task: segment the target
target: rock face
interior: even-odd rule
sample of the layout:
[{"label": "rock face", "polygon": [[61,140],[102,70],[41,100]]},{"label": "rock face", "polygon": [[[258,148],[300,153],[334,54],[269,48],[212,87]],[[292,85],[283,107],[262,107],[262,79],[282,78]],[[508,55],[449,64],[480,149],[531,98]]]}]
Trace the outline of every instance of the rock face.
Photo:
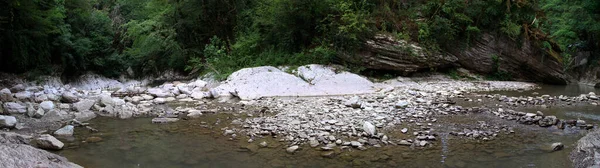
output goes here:
[{"label": "rock face", "polygon": [[230,75],[225,83],[210,91],[213,97],[220,97],[230,95],[235,95],[244,100],[261,98],[262,97],[287,96],[314,96],[335,95],[354,94],[373,93],[374,91],[372,82],[360,76],[346,72],[336,73],[333,68],[320,65],[308,65],[298,69],[298,76],[284,72],[277,68],[268,66],[242,69]]},{"label": "rock face", "polygon": [[345,55],[341,54],[342,59],[349,60],[356,62],[367,68],[381,70],[388,70],[402,72],[406,75],[421,70],[428,70],[432,68],[440,68],[451,67],[458,60],[454,55],[430,54],[423,52],[422,48],[414,44],[410,44],[405,41],[396,39],[389,35],[378,34],[373,39],[366,42],[366,47],[355,56],[351,55]]},{"label": "rock face", "polygon": [[[530,42],[525,40],[521,46],[510,39],[505,37],[500,37],[490,34],[482,34],[480,38],[476,39],[468,48],[460,47],[456,47],[450,48],[449,53],[457,58],[460,65],[470,70],[488,74],[494,73],[494,66],[498,66],[499,70],[505,71],[511,74],[512,78],[523,80],[530,80],[553,84],[567,84],[567,77],[564,73],[561,64],[551,56],[547,56]],[[497,61],[492,57],[497,55]]]},{"label": "rock face", "polygon": [[64,147],[64,143],[63,143],[54,137],[48,134],[44,134],[34,140],[35,145],[40,148],[42,149],[53,150],[60,150]]},{"label": "rock face", "polygon": [[70,162],[65,158],[60,156],[43,150],[37,149],[31,146],[22,144],[0,144],[0,157],[2,160],[0,163],[0,167],[12,168],[13,167],[50,167],[73,168],[80,168],[81,166],[75,164]]},{"label": "rock face", "polygon": [[600,129],[596,129],[585,136],[578,141],[576,146],[571,153],[570,156],[574,168],[579,168],[600,167]]}]

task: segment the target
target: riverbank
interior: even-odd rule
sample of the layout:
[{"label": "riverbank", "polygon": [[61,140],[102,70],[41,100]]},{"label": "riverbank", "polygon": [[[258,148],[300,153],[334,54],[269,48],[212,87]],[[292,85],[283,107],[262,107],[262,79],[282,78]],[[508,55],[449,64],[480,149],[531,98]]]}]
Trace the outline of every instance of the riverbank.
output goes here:
[{"label": "riverbank", "polygon": [[[487,121],[473,121],[476,123],[460,123],[467,125],[461,130],[438,132],[436,127],[454,123],[450,122],[438,123],[443,116],[481,114],[492,116],[522,124],[561,129],[589,129],[596,126],[581,120],[564,120],[551,115],[515,111],[510,107],[527,106],[549,106],[598,105],[598,98],[592,93],[578,96],[542,95],[530,95],[519,97],[483,94],[478,92],[499,91],[521,91],[537,89],[535,84],[519,82],[481,81],[464,81],[454,80],[442,75],[434,75],[418,78],[396,78],[382,82],[374,83],[361,76],[321,65],[307,65],[291,70],[283,68],[267,67],[249,68],[238,71],[225,81],[219,83],[209,79],[197,79],[189,81],[175,81],[152,87],[145,85],[149,82],[130,81],[125,83],[99,78],[75,85],[30,86],[18,84],[0,91],[0,96],[3,106],[4,125],[9,131],[29,135],[34,139],[27,143],[45,149],[61,149],[60,145],[48,146],[40,145],[41,139],[53,135],[67,140],[74,135],[74,126],[93,132],[98,130],[85,122],[100,116],[127,119],[138,117],[152,117],[152,123],[179,122],[183,119],[202,118],[204,114],[228,111],[243,117],[234,118],[220,130],[222,135],[232,140],[243,140],[256,146],[261,145],[261,139],[270,138],[282,142],[288,154],[303,148],[313,148],[324,151],[357,149],[364,150],[386,146],[408,146],[416,148],[431,148],[439,145],[440,135],[446,134],[460,138],[491,141],[505,134],[514,134],[514,126]],[[476,104],[483,101],[498,102],[494,106]],[[472,105],[461,106],[461,101],[476,103]]]}]

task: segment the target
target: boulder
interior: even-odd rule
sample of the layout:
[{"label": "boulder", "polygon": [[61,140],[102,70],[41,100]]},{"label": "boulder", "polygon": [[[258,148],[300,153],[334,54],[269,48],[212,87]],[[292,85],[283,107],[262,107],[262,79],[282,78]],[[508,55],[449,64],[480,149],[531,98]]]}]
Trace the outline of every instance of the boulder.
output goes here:
[{"label": "boulder", "polygon": [[41,103],[40,104],[40,108],[44,110],[45,111],[49,111],[55,108],[55,106],[53,102],[49,101],[45,101]]},{"label": "boulder", "polygon": [[363,129],[367,134],[371,136],[375,136],[376,134],[376,130],[375,126],[371,123],[367,121],[366,120],[363,124]]},{"label": "boulder", "polygon": [[374,93],[373,83],[364,78],[357,75],[346,72],[335,73],[329,73],[334,70],[330,68],[318,65],[306,65],[302,74],[313,78],[305,79],[282,71],[274,67],[267,66],[250,68],[245,68],[235,72],[222,84],[217,87],[210,90],[211,95],[216,98],[225,97],[236,96],[244,100],[257,99],[263,97],[272,97],[281,96],[285,97],[292,96],[319,96],[336,95],[357,94]]},{"label": "boulder", "polygon": [[172,96],[174,95],[167,90],[165,90],[158,88],[151,88],[146,91],[149,95],[155,96],[153,97],[158,97],[163,98]]},{"label": "boulder", "polygon": [[346,107],[359,108],[361,107],[362,103],[360,100],[360,97],[356,96],[355,96],[351,98],[344,103],[344,104]]},{"label": "boulder", "polygon": [[0,144],[0,157],[2,160],[0,163],[0,167],[7,168],[39,168],[43,167],[70,168],[83,168],[80,166],[70,162],[65,158],[61,156],[39,149],[33,147],[28,145],[22,144]]},{"label": "boulder", "polygon": [[42,108],[38,108],[37,110],[33,111],[28,111],[27,115],[30,117],[35,118],[39,118],[44,117],[42,116],[46,113],[45,112]]},{"label": "boulder", "polygon": [[450,47],[448,53],[458,58],[458,63],[465,68],[479,73],[490,74],[496,73],[495,66],[500,70],[509,73],[512,78],[520,80],[537,81],[552,84],[561,84],[563,85],[568,83],[567,76],[563,71],[562,64],[555,58],[545,53],[531,41],[527,40],[522,40],[522,44],[518,44],[513,40],[502,35],[484,33],[478,38],[473,39],[473,41],[467,48],[463,47]]},{"label": "boulder", "polygon": [[547,127],[552,126],[557,124],[558,120],[556,116],[547,116],[542,119],[538,121],[539,126],[543,127]]},{"label": "boulder", "polygon": [[95,100],[87,99],[83,99],[78,102],[73,104],[73,106],[77,112],[81,112],[90,110],[93,105],[94,105],[96,101]]},{"label": "boulder", "polygon": [[441,69],[453,66],[457,59],[455,56],[433,52],[425,52],[424,49],[416,44],[407,42],[403,40],[397,39],[390,35],[378,34],[371,39],[366,41],[365,47],[356,53],[344,54],[337,55],[342,59],[350,61],[360,65],[363,67],[371,69],[393,71],[402,72],[405,76],[420,70]]},{"label": "boulder", "polygon": [[94,112],[88,111],[81,111],[83,112],[74,113],[74,115],[75,119],[81,122],[89,121],[90,120],[97,117],[97,116]]},{"label": "boulder", "polygon": [[16,144],[29,144],[30,142],[33,138],[32,136],[24,135],[19,134],[11,132],[0,132],[0,144],[9,144],[7,143]]},{"label": "boulder", "polygon": [[61,96],[61,101],[65,103],[74,103],[78,101],[78,97],[74,94],[70,92],[64,92]]},{"label": "boulder", "polygon": [[27,107],[18,103],[14,102],[7,102],[6,104],[5,102],[3,106],[6,113],[17,114],[22,114],[27,112]]},{"label": "boulder", "polygon": [[41,135],[37,138],[34,139],[34,144],[39,148],[49,150],[60,150],[64,147],[64,143],[63,143],[54,137],[48,134],[44,134],[42,135]]},{"label": "boulder", "polygon": [[13,128],[15,127],[17,123],[17,119],[13,116],[8,116],[0,115],[0,128]]},{"label": "boulder", "polygon": [[56,109],[53,110],[51,110],[43,115],[44,116],[40,118],[44,121],[51,122],[63,121],[67,121],[73,119],[74,117],[65,111]]},{"label": "boulder", "polygon": [[9,89],[5,88],[1,90],[0,91],[0,101],[6,102],[15,101],[15,99],[12,94],[12,93]]},{"label": "boulder", "polygon": [[15,92],[15,96],[17,99],[18,100],[24,101],[28,101],[32,100],[33,96],[33,93],[32,93],[28,91],[24,91],[16,93]]},{"label": "boulder", "polygon": [[594,131],[590,132],[585,136],[578,140],[576,145],[570,154],[570,158],[572,162],[574,168],[581,168],[600,167],[600,129],[595,129]]},{"label": "boulder", "polygon": [[65,127],[59,129],[54,132],[54,135],[59,136],[73,136],[74,130],[74,126],[70,125],[66,125]]}]

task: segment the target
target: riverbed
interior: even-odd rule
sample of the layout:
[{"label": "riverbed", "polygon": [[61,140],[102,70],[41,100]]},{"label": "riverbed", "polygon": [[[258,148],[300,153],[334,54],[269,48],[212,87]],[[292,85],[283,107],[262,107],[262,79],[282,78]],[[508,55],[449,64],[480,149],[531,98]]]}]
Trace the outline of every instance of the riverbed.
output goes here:
[{"label": "riverbed", "polygon": [[[536,126],[518,124],[513,121],[504,120],[489,114],[475,114],[435,116],[439,120],[430,127],[438,134],[436,140],[426,147],[387,145],[360,150],[353,148],[336,148],[330,152],[304,145],[294,153],[285,152],[288,144],[274,137],[258,138],[249,143],[247,136],[239,135],[235,138],[223,135],[223,128],[228,127],[232,120],[241,117],[234,112],[219,112],[215,114],[207,114],[197,119],[183,120],[178,122],[165,124],[153,124],[150,117],[125,120],[117,120],[110,118],[98,118],[90,121],[90,125],[101,131],[92,133],[84,129],[77,128],[74,140],[66,141],[67,148],[56,153],[66,157],[71,161],[86,167],[351,167],[524,167],[571,167],[568,155],[576,141],[585,134],[586,130],[572,129],[543,128]],[[592,123],[600,122],[598,106],[569,106],[540,109],[546,113],[569,119],[585,119]],[[515,133],[499,132],[497,137],[490,141],[454,136],[449,133],[482,124],[511,126]],[[542,86],[542,89],[526,92],[496,92],[492,93],[514,96],[522,95],[527,96],[537,92],[541,94],[576,96],[580,94],[600,91],[592,88],[568,86],[562,87]],[[411,126],[398,125],[398,129],[390,129],[382,130],[391,138],[401,139],[410,135],[400,133],[399,128]],[[550,144],[560,142],[565,145],[565,149],[554,152],[548,149]],[[494,102],[484,102],[478,104],[491,106]],[[529,108],[529,111],[537,111],[541,108]],[[259,146],[262,141],[267,143],[266,147]]]}]

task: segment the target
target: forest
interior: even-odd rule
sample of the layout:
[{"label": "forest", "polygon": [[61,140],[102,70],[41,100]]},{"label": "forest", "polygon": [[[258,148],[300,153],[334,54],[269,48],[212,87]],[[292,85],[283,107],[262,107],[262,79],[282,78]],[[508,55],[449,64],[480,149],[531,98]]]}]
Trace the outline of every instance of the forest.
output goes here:
[{"label": "forest", "polygon": [[[222,78],[240,68],[265,65],[301,65],[311,63],[349,65],[344,60],[336,59],[338,54],[356,52],[364,45],[364,41],[379,33],[391,34],[398,38],[417,43],[430,50],[443,51],[451,44],[467,44],[482,33],[491,32],[502,34],[517,42],[525,39],[532,40],[549,55],[567,63],[574,53],[581,51],[591,51],[594,58],[600,57],[600,1],[593,0],[370,0],[2,0],[0,6],[0,71],[15,73],[50,74],[66,76],[72,76],[91,71],[111,77],[127,74],[134,76],[153,74],[168,70],[173,70],[189,74],[202,74],[211,72]],[[596,59],[590,65],[600,65]]]}]

